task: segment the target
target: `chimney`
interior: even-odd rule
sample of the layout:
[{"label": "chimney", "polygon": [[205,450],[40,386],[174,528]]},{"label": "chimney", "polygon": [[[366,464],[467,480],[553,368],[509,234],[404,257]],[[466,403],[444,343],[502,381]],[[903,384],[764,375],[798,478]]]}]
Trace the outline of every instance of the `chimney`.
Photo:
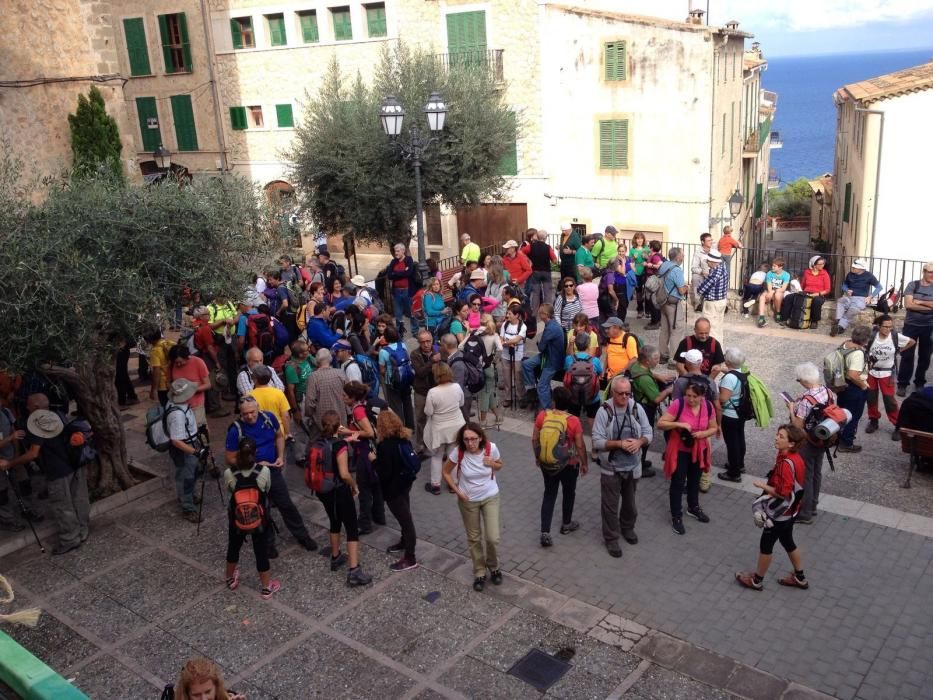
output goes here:
[{"label": "chimney", "polygon": [[701,25],[703,24],[703,17],[706,11],[699,9],[691,9],[688,16],[687,21],[688,24]]},{"label": "chimney", "polygon": [[735,20],[730,20],[725,26],[727,30],[732,31],[738,31],[739,22]]}]

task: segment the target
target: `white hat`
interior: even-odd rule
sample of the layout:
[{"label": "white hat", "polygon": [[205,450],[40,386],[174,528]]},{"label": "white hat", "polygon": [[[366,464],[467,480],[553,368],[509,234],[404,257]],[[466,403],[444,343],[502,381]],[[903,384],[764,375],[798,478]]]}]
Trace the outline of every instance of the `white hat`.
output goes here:
[{"label": "white hat", "polygon": [[483,271],[479,269],[475,269],[471,274],[469,280],[486,280],[486,275]]},{"label": "white hat", "polygon": [[684,359],[685,363],[694,364],[698,365],[702,363],[703,359],[702,351],[695,349],[691,349],[680,354],[680,357]]},{"label": "white hat", "polygon": [[572,230],[572,227],[570,223],[564,222],[560,225],[562,231],[567,231]]},{"label": "white hat", "polygon": [[358,287],[361,287],[366,285],[365,279],[362,275],[358,274],[350,278],[350,283]]},{"label": "white hat", "polygon": [[857,269],[868,270],[868,263],[863,259],[857,259],[852,262],[851,267]]},{"label": "white hat", "polygon": [[703,257],[708,261],[713,261],[711,262],[721,263],[723,259],[721,254],[716,250],[709,250]]},{"label": "white hat", "polygon": [[186,379],[177,379],[171,383],[169,398],[174,404],[178,404],[186,402],[193,397],[197,390],[197,384]]},{"label": "white hat", "polygon": [[515,240],[510,239],[503,244],[503,249],[514,248],[518,248],[518,245]]},{"label": "white hat", "polygon": [[808,267],[813,267],[819,260],[824,259],[822,255],[814,255],[809,259],[808,263]]},{"label": "white hat", "polygon": [[27,419],[27,428],[29,432],[41,438],[46,439],[54,438],[62,433],[64,426],[61,418],[55,413],[50,410],[39,409],[32,412]]}]

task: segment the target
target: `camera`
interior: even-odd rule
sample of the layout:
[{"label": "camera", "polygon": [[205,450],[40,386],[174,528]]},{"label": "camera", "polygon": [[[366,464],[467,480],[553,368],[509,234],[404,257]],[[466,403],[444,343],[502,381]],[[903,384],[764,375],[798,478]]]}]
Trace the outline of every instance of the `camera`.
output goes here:
[{"label": "camera", "polygon": [[689,430],[683,429],[681,428],[679,431],[680,439],[684,446],[688,448],[692,448],[695,442],[695,438]]}]

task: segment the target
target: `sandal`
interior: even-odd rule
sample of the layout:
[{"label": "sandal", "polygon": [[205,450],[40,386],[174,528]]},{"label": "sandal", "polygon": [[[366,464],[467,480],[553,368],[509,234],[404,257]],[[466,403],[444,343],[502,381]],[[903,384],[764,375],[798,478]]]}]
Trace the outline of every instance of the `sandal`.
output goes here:
[{"label": "sandal", "polygon": [[239,579],[240,573],[238,568],[234,570],[233,576],[226,579],[226,585],[229,590],[236,590],[239,584]]}]

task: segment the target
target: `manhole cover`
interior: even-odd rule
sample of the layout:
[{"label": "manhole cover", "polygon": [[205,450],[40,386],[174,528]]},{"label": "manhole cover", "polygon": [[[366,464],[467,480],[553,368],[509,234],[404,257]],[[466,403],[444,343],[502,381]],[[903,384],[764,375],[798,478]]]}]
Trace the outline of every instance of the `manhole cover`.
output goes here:
[{"label": "manhole cover", "polygon": [[542,692],[546,691],[559,680],[565,673],[571,669],[571,665],[538,649],[531,649],[523,658],[518,661],[509,669],[508,673],[525,682]]}]

